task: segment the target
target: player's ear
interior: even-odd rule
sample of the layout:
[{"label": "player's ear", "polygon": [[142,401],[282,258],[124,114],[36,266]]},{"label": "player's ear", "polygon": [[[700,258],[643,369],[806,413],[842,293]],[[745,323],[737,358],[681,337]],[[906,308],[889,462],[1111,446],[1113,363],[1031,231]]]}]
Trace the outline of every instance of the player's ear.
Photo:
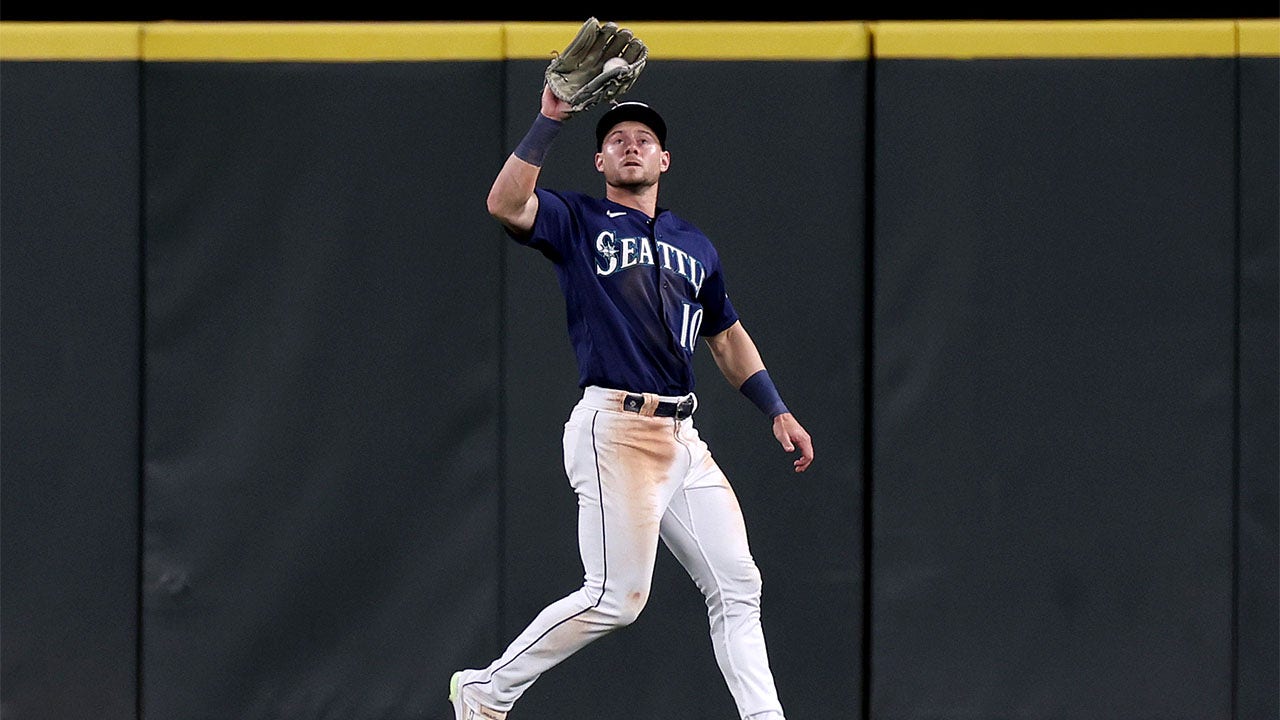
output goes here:
[{"label": "player's ear", "polygon": [[603,157],[602,153],[596,153],[594,157],[594,161],[595,167],[598,172],[603,172]]},{"label": "player's ear", "polygon": [[669,151],[663,150],[660,156],[660,171],[665,172],[670,168],[671,158]]}]

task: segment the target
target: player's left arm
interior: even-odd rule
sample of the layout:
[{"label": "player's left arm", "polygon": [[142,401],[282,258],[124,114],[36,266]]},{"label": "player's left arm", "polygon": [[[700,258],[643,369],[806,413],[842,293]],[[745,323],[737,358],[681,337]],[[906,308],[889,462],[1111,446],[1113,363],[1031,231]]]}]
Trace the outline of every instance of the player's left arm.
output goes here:
[{"label": "player's left arm", "polygon": [[794,462],[795,472],[802,472],[810,465],[814,457],[811,438],[782,401],[769,375],[756,345],[741,323],[737,321],[724,331],[706,338],[706,342],[719,369],[730,384],[752,400],[760,409],[771,417],[773,434],[786,452],[799,450],[801,454]]}]

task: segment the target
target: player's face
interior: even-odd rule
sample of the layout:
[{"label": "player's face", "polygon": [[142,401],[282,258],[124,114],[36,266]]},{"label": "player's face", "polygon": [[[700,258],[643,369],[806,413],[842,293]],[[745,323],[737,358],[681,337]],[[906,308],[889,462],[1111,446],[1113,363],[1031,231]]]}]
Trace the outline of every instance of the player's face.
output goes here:
[{"label": "player's face", "polygon": [[662,149],[656,135],[644,124],[634,121],[625,121],[615,126],[604,139],[602,147],[595,159],[597,170],[603,173],[607,184],[615,187],[639,190],[656,184],[661,174],[669,168],[670,154]]}]

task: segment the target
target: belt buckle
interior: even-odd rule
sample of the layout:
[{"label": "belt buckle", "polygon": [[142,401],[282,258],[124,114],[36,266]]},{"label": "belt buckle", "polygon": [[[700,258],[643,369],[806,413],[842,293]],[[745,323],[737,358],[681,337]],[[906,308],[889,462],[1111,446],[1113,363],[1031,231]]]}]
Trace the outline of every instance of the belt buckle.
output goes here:
[{"label": "belt buckle", "polygon": [[688,418],[693,414],[694,406],[694,402],[692,397],[687,397],[676,404],[675,413],[675,418],[682,420]]}]

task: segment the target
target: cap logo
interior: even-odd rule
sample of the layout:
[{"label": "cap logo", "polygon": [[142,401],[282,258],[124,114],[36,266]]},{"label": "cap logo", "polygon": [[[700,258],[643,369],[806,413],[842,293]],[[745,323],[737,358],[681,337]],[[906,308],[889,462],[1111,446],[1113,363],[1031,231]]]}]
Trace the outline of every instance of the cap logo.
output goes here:
[{"label": "cap logo", "polygon": [[667,127],[661,115],[647,104],[639,101],[627,101],[625,102],[614,102],[613,106],[605,113],[601,117],[596,126],[597,147],[602,148],[605,135],[614,127],[621,122],[630,121],[636,121],[646,125],[651,129],[665,151],[667,141]]}]

